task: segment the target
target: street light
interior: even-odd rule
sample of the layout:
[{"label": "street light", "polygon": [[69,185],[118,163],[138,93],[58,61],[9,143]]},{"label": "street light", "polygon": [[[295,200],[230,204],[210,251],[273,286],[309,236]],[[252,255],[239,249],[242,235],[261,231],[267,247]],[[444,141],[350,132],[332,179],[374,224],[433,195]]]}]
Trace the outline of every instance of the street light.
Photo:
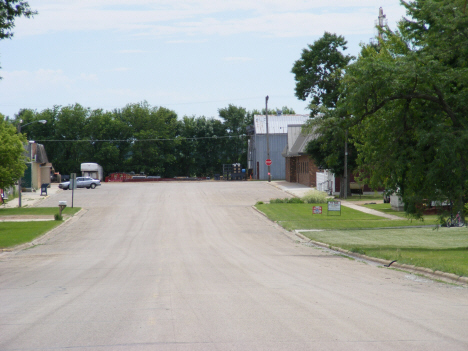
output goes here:
[{"label": "street light", "polygon": [[[18,134],[21,134],[21,128],[34,123],[38,122],[44,124],[48,123],[47,122],[47,120],[41,120],[33,121],[22,126],[21,123],[24,121],[20,119],[19,121],[18,128]],[[21,195],[22,193],[22,184],[21,186],[22,181],[22,177],[20,177],[19,180],[18,188],[19,194],[19,203],[18,207],[22,207]],[[31,146],[31,175],[32,173],[32,144]]]}]

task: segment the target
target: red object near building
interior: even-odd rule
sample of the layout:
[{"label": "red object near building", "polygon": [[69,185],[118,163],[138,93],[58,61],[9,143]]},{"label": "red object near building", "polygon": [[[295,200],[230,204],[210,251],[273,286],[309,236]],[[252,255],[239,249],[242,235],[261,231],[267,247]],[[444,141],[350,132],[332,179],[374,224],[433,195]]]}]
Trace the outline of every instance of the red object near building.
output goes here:
[{"label": "red object near building", "polygon": [[120,172],[122,173],[113,173],[106,177],[106,182],[122,182],[129,179],[132,179],[132,175],[126,173]]},{"label": "red object near building", "polygon": [[265,163],[267,166],[271,166],[272,162],[272,160],[271,159],[267,159],[265,162]]}]

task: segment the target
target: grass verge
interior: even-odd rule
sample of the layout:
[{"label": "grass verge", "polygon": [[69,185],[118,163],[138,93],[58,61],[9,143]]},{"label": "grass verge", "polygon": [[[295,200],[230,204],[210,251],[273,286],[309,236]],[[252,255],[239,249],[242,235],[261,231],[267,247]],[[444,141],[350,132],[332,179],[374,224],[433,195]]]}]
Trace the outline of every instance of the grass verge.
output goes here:
[{"label": "grass verge", "polygon": [[[386,203],[380,203],[378,204],[367,204],[361,205],[364,207],[376,210],[384,213],[398,216],[404,218],[408,218],[407,214],[403,211],[397,211],[393,210],[390,204]],[[423,216],[424,222],[429,221],[427,222],[433,223],[437,221],[439,216],[435,215],[425,215]]]},{"label": "grass verge", "polygon": [[6,222],[0,223],[0,248],[11,248],[11,247],[29,242],[49,231],[63,222],[61,221],[37,221],[33,222]]},{"label": "grass verge", "polygon": [[440,228],[436,230],[429,228],[414,228],[367,230],[351,230],[311,232],[303,232],[302,234],[311,239],[320,242],[370,256],[390,260],[395,260],[400,263],[413,265],[456,274],[462,276],[468,276],[468,228]]},{"label": "grass verge", "polygon": [[[0,248],[9,248],[29,242],[51,230],[62,223],[63,221],[52,220],[50,221],[37,221],[15,222],[4,222],[0,223]],[[0,209],[0,218],[3,216],[17,216],[21,219],[21,216],[40,215],[49,215],[53,216],[59,213],[59,209],[55,207],[37,207],[33,208],[6,208]],[[72,216],[82,209],[78,207],[73,208],[65,208],[62,214]]]},{"label": "grass verge", "polygon": [[[401,227],[410,226],[433,225],[437,222],[429,220],[424,222],[416,220],[402,218],[401,220],[391,220],[381,217],[369,214],[342,206],[341,216],[336,212],[332,212],[328,213],[326,204],[257,204],[256,208],[266,214],[271,220],[275,221],[287,230],[304,229],[349,229],[372,228]],[[322,206],[322,214],[312,214],[312,206]]]},{"label": "grass verge", "polygon": [[[437,216],[425,216],[425,221],[406,219],[403,214],[401,220],[389,220],[342,206],[341,216],[334,215],[327,215],[326,205],[322,205],[322,215],[312,215],[312,204],[257,204],[257,208],[286,229],[290,230],[311,229],[326,229],[322,231],[303,232],[302,234],[313,240],[369,256],[390,260],[396,260],[400,263],[413,265],[455,274],[461,276],[468,276],[468,231],[467,227],[455,228],[418,227],[422,225],[432,225],[437,223]],[[396,213],[379,204],[369,206],[387,213]]]},{"label": "grass verge", "polygon": [[[32,207],[30,208],[0,208],[0,216],[6,216],[35,215],[53,215],[59,212],[59,207]],[[80,207],[76,207],[72,208],[68,207],[63,210],[62,214],[73,215],[82,209]]]}]

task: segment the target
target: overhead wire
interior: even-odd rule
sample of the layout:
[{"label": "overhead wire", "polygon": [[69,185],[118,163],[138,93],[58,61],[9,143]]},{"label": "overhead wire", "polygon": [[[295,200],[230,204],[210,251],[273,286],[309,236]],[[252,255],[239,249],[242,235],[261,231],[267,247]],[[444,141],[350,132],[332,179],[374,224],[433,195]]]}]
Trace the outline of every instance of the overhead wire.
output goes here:
[{"label": "overhead wire", "polygon": [[39,143],[44,142],[92,142],[90,143],[97,142],[127,142],[131,143],[134,142],[157,141],[178,141],[189,140],[194,141],[192,140],[211,139],[221,139],[240,138],[248,136],[244,134],[243,135],[227,136],[221,136],[199,137],[185,137],[179,136],[175,138],[160,138],[140,139],[136,139],[132,138],[128,139],[45,139],[41,140],[36,138],[35,142]]}]

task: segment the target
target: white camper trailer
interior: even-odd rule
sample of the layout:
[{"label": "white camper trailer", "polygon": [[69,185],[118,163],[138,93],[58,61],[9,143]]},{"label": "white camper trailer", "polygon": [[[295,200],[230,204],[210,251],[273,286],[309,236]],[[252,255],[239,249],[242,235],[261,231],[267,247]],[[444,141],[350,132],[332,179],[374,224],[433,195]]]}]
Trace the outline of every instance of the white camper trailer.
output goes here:
[{"label": "white camper trailer", "polygon": [[98,179],[103,182],[103,170],[102,166],[101,166],[96,163],[82,163],[81,166],[82,177],[90,177],[94,179]]}]

